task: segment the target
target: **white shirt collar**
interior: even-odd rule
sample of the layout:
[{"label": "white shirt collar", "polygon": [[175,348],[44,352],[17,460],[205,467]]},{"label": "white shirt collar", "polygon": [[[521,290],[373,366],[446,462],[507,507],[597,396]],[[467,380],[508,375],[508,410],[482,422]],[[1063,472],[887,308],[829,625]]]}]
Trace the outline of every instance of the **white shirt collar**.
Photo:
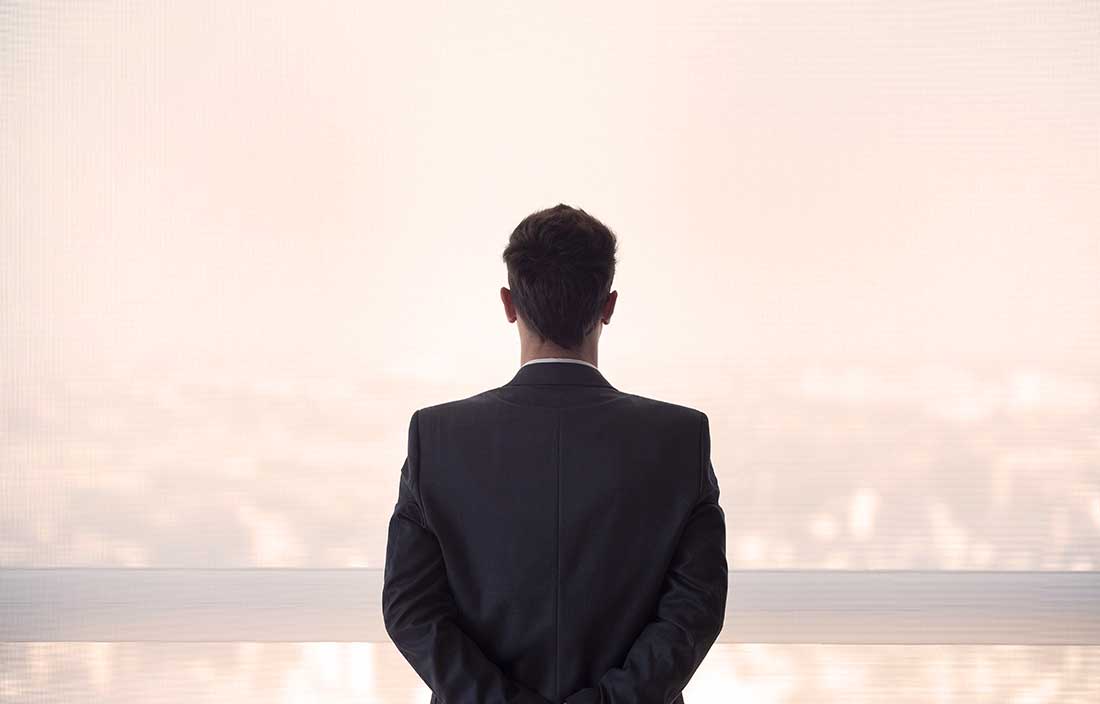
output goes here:
[{"label": "white shirt collar", "polygon": [[523,364],[522,364],[520,368],[529,364],[547,362],[563,362],[583,364],[598,370],[596,366],[584,360],[569,358],[563,358],[545,357],[543,358],[537,358],[529,360]]}]

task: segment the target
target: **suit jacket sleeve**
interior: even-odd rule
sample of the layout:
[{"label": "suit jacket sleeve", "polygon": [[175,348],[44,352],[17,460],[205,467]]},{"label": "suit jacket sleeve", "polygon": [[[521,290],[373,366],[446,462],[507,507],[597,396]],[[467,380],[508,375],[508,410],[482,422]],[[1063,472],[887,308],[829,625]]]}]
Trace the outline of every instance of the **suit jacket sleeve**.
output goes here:
[{"label": "suit jacket sleeve", "polygon": [[397,502],[389,523],[382,598],[383,618],[387,632],[397,648],[431,690],[447,704],[550,704],[540,694],[507,677],[460,627],[456,619],[456,607],[448,583],[439,542],[425,521],[419,491],[418,410],[410,418],[408,452],[401,470]]},{"label": "suit jacket sleeve", "polygon": [[593,687],[583,689],[566,698],[566,704],[667,704],[682,692],[715,641],[723,626],[728,584],[728,569],[725,551],[725,515],[719,504],[719,487],[710,456],[709,418],[701,413],[700,426],[700,491],[694,507],[687,520],[666,577],[653,620],[644,627],[630,649],[622,666],[607,671]]}]

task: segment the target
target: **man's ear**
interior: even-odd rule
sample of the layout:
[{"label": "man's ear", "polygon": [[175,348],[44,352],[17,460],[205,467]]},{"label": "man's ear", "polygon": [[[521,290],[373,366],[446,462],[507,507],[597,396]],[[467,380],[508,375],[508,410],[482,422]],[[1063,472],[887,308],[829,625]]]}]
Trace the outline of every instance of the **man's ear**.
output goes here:
[{"label": "man's ear", "polygon": [[607,301],[604,306],[602,317],[604,324],[609,324],[614,310],[617,299],[617,291],[612,291],[609,295]]},{"label": "man's ear", "polygon": [[517,318],[514,306],[512,302],[510,290],[506,287],[501,287],[500,291],[500,295],[508,322],[515,323]]}]

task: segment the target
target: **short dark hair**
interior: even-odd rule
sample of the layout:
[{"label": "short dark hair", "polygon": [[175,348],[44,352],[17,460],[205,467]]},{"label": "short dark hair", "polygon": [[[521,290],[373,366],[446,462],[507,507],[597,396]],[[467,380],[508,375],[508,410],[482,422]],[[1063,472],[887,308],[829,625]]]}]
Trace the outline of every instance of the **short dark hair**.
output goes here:
[{"label": "short dark hair", "polygon": [[512,233],[503,254],[507,269],[513,304],[530,328],[544,341],[548,339],[565,349],[576,349],[598,322],[604,305],[610,292],[616,265],[617,238],[611,230],[593,216],[564,204],[535,212],[522,220]]}]

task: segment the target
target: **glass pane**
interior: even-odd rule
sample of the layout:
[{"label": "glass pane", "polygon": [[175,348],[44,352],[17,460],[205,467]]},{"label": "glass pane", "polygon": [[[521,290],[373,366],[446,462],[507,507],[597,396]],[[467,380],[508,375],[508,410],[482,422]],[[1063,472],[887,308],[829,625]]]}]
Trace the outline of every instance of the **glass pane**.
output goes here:
[{"label": "glass pane", "polygon": [[714,459],[729,517],[729,561],[734,568],[1097,570],[1100,551],[1100,210],[1100,66],[1097,3],[661,3],[642,10],[627,1],[525,11],[484,6],[419,8],[346,1],[315,7],[276,1],[261,18],[250,3],[5,3],[0,18],[0,396],[0,566],[380,566],[412,410],[503,384],[518,366],[517,342],[499,309],[503,245],[522,216],[564,197],[604,219],[621,237],[617,317],[601,339],[600,366],[618,388],[701,408],[710,414]]}]

